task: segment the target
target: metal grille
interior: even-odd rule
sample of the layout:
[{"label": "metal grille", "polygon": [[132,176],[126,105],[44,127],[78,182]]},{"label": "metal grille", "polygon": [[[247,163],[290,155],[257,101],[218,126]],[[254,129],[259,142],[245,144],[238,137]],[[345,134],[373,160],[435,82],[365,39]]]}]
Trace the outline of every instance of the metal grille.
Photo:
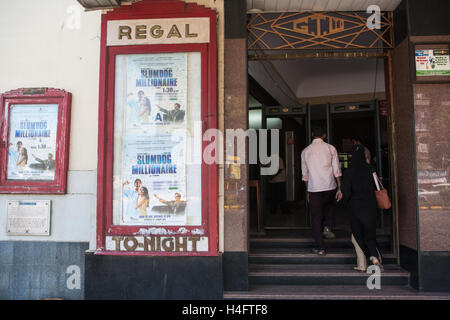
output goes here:
[{"label": "metal grille", "polygon": [[248,33],[248,50],[290,50],[307,49],[311,50],[324,49],[376,49],[393,48],[393,25],[391,12],[381,12],[380,17],[380,29],[369,29],[367,22],[370,15],[364,12],[309,12],[285,13],[261,13],[248,15],[249,21],[247,25]]}]

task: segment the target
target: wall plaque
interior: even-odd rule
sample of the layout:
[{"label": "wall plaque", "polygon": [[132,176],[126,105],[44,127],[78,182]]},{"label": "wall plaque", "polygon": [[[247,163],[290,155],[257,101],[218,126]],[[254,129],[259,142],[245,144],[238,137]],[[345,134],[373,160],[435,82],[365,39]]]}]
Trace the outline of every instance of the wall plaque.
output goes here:
[{"label": "wall plaque", "polygon": [[51,200],[9,200],[7,203],[7,221],[6,226],[8,235],[50,235],[50,216]]}]

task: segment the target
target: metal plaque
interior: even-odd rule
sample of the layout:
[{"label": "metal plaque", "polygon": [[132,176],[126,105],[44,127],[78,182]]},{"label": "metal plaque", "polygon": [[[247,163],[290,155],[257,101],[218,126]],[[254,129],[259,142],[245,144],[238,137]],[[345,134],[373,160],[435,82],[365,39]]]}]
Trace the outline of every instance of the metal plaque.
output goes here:
[{"label": "metal plaque", "polygon": [[50,235],[50,222],[51,200],[9,200],[7,203],[7,221],[6,226],[7,235],[46,235],[46,236]]}]

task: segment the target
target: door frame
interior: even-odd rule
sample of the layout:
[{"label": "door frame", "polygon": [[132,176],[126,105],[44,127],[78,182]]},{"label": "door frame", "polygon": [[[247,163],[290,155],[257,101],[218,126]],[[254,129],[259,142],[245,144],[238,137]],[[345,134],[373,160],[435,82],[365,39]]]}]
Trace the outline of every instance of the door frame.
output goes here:
[{"label": "door frame", "polygon": [[[262,106],[262,124],[261,128],[267,130],[267,119],[272,118],[282,118],[301,117],[305,120],[305,124],[306,136],[308,140],[306,142],[310,141],[310,135],[309,108],[309,104],[304,105],[288,106]],[[261,208],[262,224],[264,230],[265,224],[268,213],[268,205],[265,196],[269,190],[268,176],[261,175],[260,178],[261,191],[260,189]],[[286,229],[301,229],[305,227],[269,227],[267,228]],[[309,225],[310,221],[309,219],[306,224]]]}]

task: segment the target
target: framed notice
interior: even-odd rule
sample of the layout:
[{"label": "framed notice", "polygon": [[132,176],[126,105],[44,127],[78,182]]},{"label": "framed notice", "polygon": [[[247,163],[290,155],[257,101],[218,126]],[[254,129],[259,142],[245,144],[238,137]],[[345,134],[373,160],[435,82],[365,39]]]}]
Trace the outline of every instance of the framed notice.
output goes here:
[{"label": "framed notice", "polygon": [[7,203],[7,220],[6,227],[7,235],[23,235],[27,236],[38,235],[50,235],[50,222],[51,200],[25,200],[21,201],[13,200],[9,200]]},{"label": "framed notice", "polygon": [[412,49],[412,53],[414,56],[414,61],[410,64],[415,70],[415,82],[420,83],[429,82],[433,83],[438,82],[450,82],[450,45],[447,43],[415,43]]},{"label": "framed notice", "polygon": [[1,130],[2,138],[0,156],[1,161],[0,182],[0,193],[65,193],[67,176],[69,131],[70,127],[70,107],[71,95],[63,90],[42,88],[35,89],[19,89],[0,95],[2,125]]},{"label": "framed notice", "polygon": [[427,50],[417,49],[415,50],[416,76],[450,76],[450,56],[448,48],[442,49],[431,49]]}]

